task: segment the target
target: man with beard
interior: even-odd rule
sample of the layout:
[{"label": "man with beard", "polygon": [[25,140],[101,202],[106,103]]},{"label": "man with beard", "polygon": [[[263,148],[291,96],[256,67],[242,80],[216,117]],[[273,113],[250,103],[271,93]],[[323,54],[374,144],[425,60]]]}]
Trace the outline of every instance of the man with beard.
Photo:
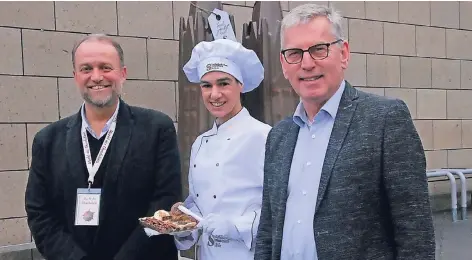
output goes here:
[{"label": "man with beard", "polygon": [[76,85],[84,100],[78,113],[51,124],[37,133],[32,144],[32,162],[25,197],[28,223],[39,251],[47,260],[89,260],[178,259],[177,251],[172,236],[148,236],[138,222],[139,217],[152,215],[158,209],[170,210],[171,206],[181,198],[180,161],[175,128],[171,119],[165,114],[151,110],[127,105],[119,96],[128,71],[124,65],[123,50],[117,42],[105,35],[89,35],[76,44],[72,52],[73,74]]}]

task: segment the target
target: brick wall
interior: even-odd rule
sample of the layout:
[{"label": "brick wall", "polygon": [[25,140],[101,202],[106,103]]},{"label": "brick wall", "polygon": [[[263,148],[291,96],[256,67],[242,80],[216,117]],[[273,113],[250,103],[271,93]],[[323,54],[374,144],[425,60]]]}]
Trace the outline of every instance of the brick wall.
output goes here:
[{"label": "brick wall", "polygon": [[[86,33],[96,32],[114,35],[123,47],[130,77],[124,86],[124,98],[128,103],[158,109],[170,115],[177,123],[177,103],[178,23],[180,17],[188,14],[189,2],[0,2],[0,245],[23,243],[31,240],[24,216],[24,192],[30,161],[31,142],[36,132],[46,125],[78,111],[81,101],[72,79],[72,69],[70,54],[73,43]],[[345,19],[343,25],[351,47],[352,57],[346,78],[355,86],[377,94],[402,98],[407,103],[427,152],[428,168],[445,167],[472,167],[472,102],[472,32],[472,2],[329,2],[341,11]],[[224,9],[235,16],[237,39],[241,38],[242,24],[251,19],[253,1],[224,2]],[[284,13],[301,3],[282,1]]]}]

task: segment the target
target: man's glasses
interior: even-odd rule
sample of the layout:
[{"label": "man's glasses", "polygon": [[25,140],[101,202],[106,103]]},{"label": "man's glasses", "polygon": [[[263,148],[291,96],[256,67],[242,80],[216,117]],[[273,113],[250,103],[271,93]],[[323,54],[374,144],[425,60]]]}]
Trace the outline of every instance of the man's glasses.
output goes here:
[{"label": "man's glasses", "polygon": [[310,47],[306,50],[301,49],[297,48],[286,49],[281,51],[281,53],[284,57],[287,63],[292,64],[296,64],[301,62],[303,58],[305,52],[308,52],[313,59],[316,60],[321,60],[326,58],[329,54],[329,48],[332,44],[333,45],[342,41],[342,39],[339,39],[335,41],[330,43],[317,44]]}]

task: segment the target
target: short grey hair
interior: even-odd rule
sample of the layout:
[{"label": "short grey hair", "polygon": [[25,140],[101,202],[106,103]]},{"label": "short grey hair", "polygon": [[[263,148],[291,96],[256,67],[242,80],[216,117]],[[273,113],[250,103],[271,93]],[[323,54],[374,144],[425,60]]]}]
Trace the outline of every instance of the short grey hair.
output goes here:
[{"label": "short grey hair", "polygon": [[83,42],[90,41],[104,41],[109,43],[113,45],[117,52],[120,60],[120,66],[124,68],[124,53],[122,48],[120,44],[111,37],[107,35],[103,34],[91,34],[83,38],[75,44],[72,50],[72,64],[75,69],[75,55],[78,48]]},{"label": "short grey hair", "polygon": [[336,38],[344,40],[344,33],[342,27],[342,17],[340,13],[331,7],[321,5],[313,4],[303,4],[292,9],[283,19],[281,23],[280,40],[281,38],[281,49],[284,45],[284,34],[286,29],[293,26],[300,24],[304,24],[308,23],[317,17],[326,17],[330,22],[332,26],[333,34]]}]

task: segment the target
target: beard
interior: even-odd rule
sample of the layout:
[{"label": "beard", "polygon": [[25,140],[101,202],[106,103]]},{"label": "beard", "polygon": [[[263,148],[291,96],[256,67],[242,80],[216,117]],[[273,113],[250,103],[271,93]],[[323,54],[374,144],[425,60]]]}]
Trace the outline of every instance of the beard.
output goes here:
[{"label": "beard", "polygon": [[88,103],[98,108],[101,108],[113,106],[119,97],[119,94],[115,91],[117,90],[113,90],[112,93],[104,98],[93,98],[87,91],[82,93],[83,99]]}]

